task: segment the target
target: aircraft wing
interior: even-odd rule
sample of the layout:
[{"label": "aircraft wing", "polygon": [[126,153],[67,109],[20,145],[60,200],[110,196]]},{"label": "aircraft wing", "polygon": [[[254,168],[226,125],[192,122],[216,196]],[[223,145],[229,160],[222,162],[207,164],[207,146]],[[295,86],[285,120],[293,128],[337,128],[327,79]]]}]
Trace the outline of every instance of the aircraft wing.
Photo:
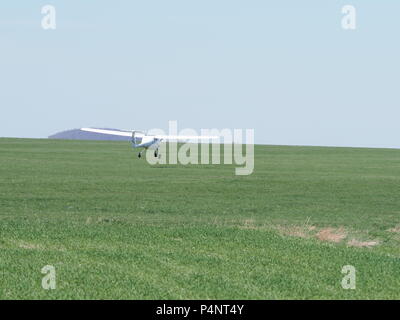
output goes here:
[{"label": "aircraft wing", "polygon": [[109,130],[103,129],[85,128],[81,128],[80,130],[88,132],[98,133],[103,134],[114,135],[119,136],[132,137],[132,132],[126,131]]},{"label": "aircraft wing", "polygon": [[155,137],[156,139],[167,140],[204,140],[219,139],[219,137],[217,136],[182,136],[164,135],[156,135]]}]

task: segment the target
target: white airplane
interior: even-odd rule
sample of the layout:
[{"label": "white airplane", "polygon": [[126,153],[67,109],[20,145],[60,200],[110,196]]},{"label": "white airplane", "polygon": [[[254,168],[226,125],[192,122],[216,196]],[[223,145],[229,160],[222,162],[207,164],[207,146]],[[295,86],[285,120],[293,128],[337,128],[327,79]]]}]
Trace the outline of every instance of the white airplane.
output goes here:
[{"label": "white airplane", "polygon": [[142,152],[148,149],[154,149],[154,156],[159,157],[158,149],[161,142],[171,140],[179,141],[198,140],[206,140],[219,139],[219,136],[185,136],[163,135],[147,135],[146,133],[139,131],[122,131],[101,129],[87,128],[81,128],[82,131],[104,134],[120,136],[131,137],[132,144],[133,148],[144,148],[139,152],[138,157],[141,158]]}]

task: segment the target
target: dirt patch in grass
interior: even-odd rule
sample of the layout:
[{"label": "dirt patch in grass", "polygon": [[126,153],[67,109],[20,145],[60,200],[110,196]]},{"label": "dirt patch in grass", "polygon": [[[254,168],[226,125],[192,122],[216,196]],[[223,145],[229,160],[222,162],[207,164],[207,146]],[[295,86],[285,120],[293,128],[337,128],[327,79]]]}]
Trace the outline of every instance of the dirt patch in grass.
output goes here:
[{"label": "dirt patch in grass", "polygon": [[[98,217],[96,221],[96,223],[107,224],[122,224],[125,222],[122,220],[117,218],[109,217]],[[91,219],[88,223],[88,219],[86,222],[88,224],[92,223],[91,222]]]},{"label": "dirt patch in grass", "polygon": [[280,233],[284,235],[297,237],[304,238],[308,238],[311,236],[309,231],[314,230],[312,229],[316,227],[293,226],[278,226],[277,229]]},{"label": "dirt patch in grass", "polygon": [[396,227],[389,229],[387,231],[395,233],[400,233],[400,226],[396,226]]},{"label": "dirt patch in grass", "polygon": [[18,244],[18,247],[21,248],[31,250],[42,250],[43,248],[39,245],[31,243],[26,242],[22,242]]},{"label": "dirt patch in grass", "polygon": [[[353,232],[347,230],[343,227],[336,228],[332,227],[318,228],[307,221],[301,225],[264,225],[258,226],[253,219],[245,219],[239,228],[243,229],[258,230],[274,230],[278,231],[280,235],[301,238],[316,239],[320,241],[336,243],[341,243],[349,236],[349,232],[353,237]],[[373,240],[363,241],[352,238],[347,242],[347,246],[351,247],[370,248],[379,244],[379,240]],[[400,226],[398,230],[400,234]]]},{"label": "dirt patch in grass", "polygon": [[243,222],[243,226],[241,226],[245,229],[256,229],[255,223],[254,219],[245,219]]},{"label": "dirt patch in grass", "polygon": [[261,230],[265,230],[269,228],[268,227],[264,225],[257,225],[254,219],[246,219],[245,218],[239,227],[241,229]]},{"label": "dirt patch in grass", "polygon": [[347,234],[344,229],[345,228],[337,228],[339,229],[331,228],[324,228],[319,231],[316,236],[318,240],[322,241],[326,241],[338,243],[342,241],[342,240],[346,238]]},{"label": "dirt patch in grass", "polygon": [[379,242],[377,241],[359,241],[355,239],[351,239],[348,243],[347,242],[348,246],[357,247],[367,247],[369,248],[378,245]]},{"label": "dirt patch in grass", "polygon": [[63,252],[67,251],[67,250],[64,246],[60,245],[56,246],[58,245],[41,244],[24,241],[18,240],[9,240],[9,244],[13,247],[15,247],[27,250],[52,251],[51,250]]},{"label": "dirt patch in grass", "polygon": [[310,223],[310,218],[307,218],[303,224],[299,225],[293,225],[285,226],[279,225],[275,227],[279,232],[280,233],[284,235],[297,237],[304,238],[308,238],[313,237],[315,233],[316,227]]},{"label": "dirt patch in grass", "polygon": [[312,237],[314,231],[316,227],[308,224],[298,225],[277,225],[257,224],[254,219],[245,219],[239,227],[240,229],[255,230],[273,231],[274,230],[278,231],[281,235],[297,237],[308,238]]}]

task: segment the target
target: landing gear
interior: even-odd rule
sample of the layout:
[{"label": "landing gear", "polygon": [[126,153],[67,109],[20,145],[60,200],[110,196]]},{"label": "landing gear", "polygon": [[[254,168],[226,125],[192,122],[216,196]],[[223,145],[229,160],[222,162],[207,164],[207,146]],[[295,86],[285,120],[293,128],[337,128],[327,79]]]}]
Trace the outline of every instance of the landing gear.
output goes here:
[{"label": "landing gear", "polygon": [[157,148],[154,153],[154,157],[158,158],[157,157],[160,159],[161,158],[161,154],[158,152],[158,148]]},{"label": "landing gear", "polygon": [[[157,157],[160,159],[161,158],[161,154],[159,153],[158,148],[154,151],[154,157],[158,158]],[[143,150],[139,152],[138,156],[139,160],[142,156],[142,153],[147,149],[143,149]]]}]

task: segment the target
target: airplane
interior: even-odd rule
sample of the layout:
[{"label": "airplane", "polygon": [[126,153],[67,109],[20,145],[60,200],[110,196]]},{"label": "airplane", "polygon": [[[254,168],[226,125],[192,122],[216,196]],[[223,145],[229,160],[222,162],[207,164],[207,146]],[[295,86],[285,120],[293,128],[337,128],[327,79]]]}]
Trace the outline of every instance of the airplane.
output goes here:
[{"label": "airplane", "polygon": [[154,157],[159,157],[161,156],[158,151],[159,146],[162,141],[174,140],[178,141],[197,140],[206,140],[219,139],[219,136],[194,136],[160,135],[148,135],[141,131],[125,131],[89,128],[81,128],[82,131],[104,134],[120,136],[131,137],[132,144],[133,148],[144,148],[138,153],[138,158],[142,158],[142,152],[148,149],[154,149]]}]

